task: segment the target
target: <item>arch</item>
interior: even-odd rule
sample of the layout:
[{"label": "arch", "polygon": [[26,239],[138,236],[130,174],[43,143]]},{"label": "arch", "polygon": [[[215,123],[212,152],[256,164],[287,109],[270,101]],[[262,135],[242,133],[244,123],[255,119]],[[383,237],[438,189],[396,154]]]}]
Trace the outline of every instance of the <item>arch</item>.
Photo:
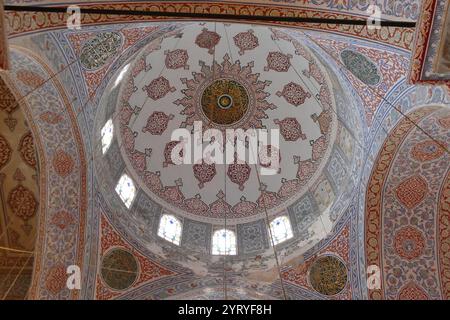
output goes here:
[{"label": "arch", "polygon": [[[10,75],[6,80],[16,97],[25,97],[21,101],[22,107],[36,143],[38,153],[40,174],[39,175],[39,223],[36,241],[32,282],[28,295],[28,299],[78,299],[81,291],[75,290],[70,291],[66,287],[65,272],[67,266],[72,265],[83,266],[85,239],[85,221],[87,209],[87,166],[81,133],[78,126],[75,113],[59,78],[53,76],[54,72],[46,62],[29,50],[18,46],[11,46],[11,70]],[[55,252],[56,248],[52,245],[62,234],[64,228],[66,236],[74,240],[66,242],[64,248],[57,249],[62,251]],[[34,70],[39,77],[25,79],[21,77],[20,72],[27,69]],[[68,198],[72,201],[61,201]],[[61,225],[58,221],[65,221]]]},{"label": "arch", "polygon": [[4,263],[0,267],[0,299],[26,299],[31,282],[33,271],[33,258],[40,213],[39,204],[40,200],[39,195],[39,160],[32,128],[28,124],[23,102],[11,86],[8,74],[0,72],[0,192],[1,196],[0,201],[0,255]]},{"label": "arch", "polygon": [[[448,184],[450,154],[442,151],[435,141],[441,141],[442,145],[448,145],[447,138],[449,127],[447,122],[450,117],[450,108],[431,105],[414,109],[408,114],[408,118],[402,118],[386,137],[376,158],[367,186],[365,205],[365,245],[366,267],[375,266],[380,270],[381,287],[368,290],[369,299],[397,299],[408,277],[403,278],[395,275],[393,265],[409,275],[415,275],[410,279],[429,294],[431,299],[449,298],[447,273],[450,269],[446,251],[445,235],[449,232],[448,226],[438,221],[446,218],[449,212],[441,209],[446,207],[445,192],[442,192]],[[414,125],[411,120],[433,136],[433,140]],[[426,272],[431,269],[440,270],[435,274]]]}]

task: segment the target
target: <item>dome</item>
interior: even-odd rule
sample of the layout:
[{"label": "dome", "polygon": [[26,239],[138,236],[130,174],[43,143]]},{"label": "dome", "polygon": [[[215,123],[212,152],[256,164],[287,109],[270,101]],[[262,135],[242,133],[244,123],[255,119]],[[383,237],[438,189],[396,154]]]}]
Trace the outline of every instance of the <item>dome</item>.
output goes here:
[{"label": "dome", "polygon": [[[149,206],[158,210],[156,219],[165,214],[180,222],[181,236],[173,244],[209,255],[215,251],[210,247],[214,231],[225,227],[237,235],[237,252],[233,251],[232,255],[242,256],[269,251],[272,242],[268,228],[269,222],[278,217],[287,217],[287,233],[273,243],[281,247],[294,244],[296,252],[305,250],[325,236],[331,229],[340,209],[336,204],[354,184],[351,178],[355,158],[350,124],[345,124],[338,116],[346,98],[332,70],[302,38],[300,32],[263,26],[211,22],[207,23],[189,23],[152,39],[125,64],[112,83],[109,95],[103,98],[105,108],[98,110],[97,121],[98,132],[109,121],[114,126],[113,151],[104,154],[98,148],[97,175],[102,184],[105,197],[122,213],[139,206],[145,216]],[[244,143],[247,158],[238,163],[235,148],[230,162],[221,163],[202,159],[176,165],[171,155],[180,142],[172,137],[175,131],[181,129],[190,134],[202,133],[203,143],[200,149],[204,156],[208,147],[216,142],[222,151],[227,142]],[[136,230],[148,230],[153,235],[157,233],[156,222],[150,231],[146,225],[146,219],[135,220],[124,218],[123,222],[130,237],[143,241]],[[125,174],[130,180],[138,195],[124,199],[116,187],[117,181]],[[251,138],[241,134],[253,130],[261,130],[267,133],[267,140],[259,139],[256,146],[251,144]],[[262,169],[271,168],[270,155],[274,155],[278,151],[279,167],[265,174]],[[344,175],[337,177],[330,174],[332,166],[340,166]],[[190,149],[176,149],[180,157],[194,149],[192,141]],[[258,152],[258,163],[251,163],[250,152]],[[235,129],[237,140],[227,139],[227,133]],[[251,244],[244,239],[248,236],[258,238]],[[222,136],[211,139],[211,129]],[[196,232],[201,234],[192,236],[186,234]]]}]

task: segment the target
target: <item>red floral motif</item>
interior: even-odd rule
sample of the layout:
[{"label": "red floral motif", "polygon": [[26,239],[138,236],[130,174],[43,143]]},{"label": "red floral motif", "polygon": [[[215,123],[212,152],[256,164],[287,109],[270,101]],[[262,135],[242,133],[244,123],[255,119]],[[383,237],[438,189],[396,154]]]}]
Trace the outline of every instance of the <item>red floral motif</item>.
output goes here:
[{"label": "red floral motif", "polygon": [[303,141],[304,140],[306,139],[306,135],[303,133],[300,125],[296,118],[286,118],[281,121],[277,119],[274,120],[274,123],[280,126],[280,130],[281,134],[286,141],[297,141],[300,137]]},{"label": "red floral motif", "polygon": [[443,117],[438,119],[438,124],[444,128],[446,129],[450,129],[450,116],[446,116],[448,117]]},{"label": "red floral motif", "polygon": [[223,218],[225,215],[229,216],[232,212],[231,207],[231,205],[229,204],[223,199],[225,195],[221,190],[217,196],[219,198],[210,205],[210,211],[213,217],[219,218]]},{"label": "red floral motif", "polygon": [[289,197],[294,194],[299,190],[300,186],[300,184],[298,180],[296,179],[291,180],[287,180],[284,178],[282,178],[282,185],[278,192],[278,195],[283,198],[284,197]]},{"label": "red floral motif", "polygon": [[278,198],[276,193],[267,191],[266,190],[262,190],[260,195],[257,200],[257,205],[258,203],[259,208],[266,209],[272,208],[278,204]]},{"label": "red floral motif", "polygon": [[235,156],[235,162],[229,165],[228,166],[227,175],[230,180],[231,181],[239,186],[239,190],[244,190],[244,186],[245,182],[249,179],[251,171],[251,170],[250,166],[246,163],[237,163],[236,158],[236,154]]},{"label": "red floral motif", "polygon": [[163,187],[160,177],[160,172],[153,173],[153,172],[146,171],[143,175],[143,180],[150,188],[152,190],[157,193],[164,188]]},{"label": "red floral motif", "polygon": [[[163,163],[163,167],[167,167],[170,163],[170,165],[174,165],[171,155],[172,154],[172,150],[180,143],[182,143],[179,141],[172,141],[168,143],[167,143],[165,147],[164,153],[164,157],[165,161]],[[184,153],[183,154],[183,149],[181,149],[178,156],[183,157]]]},{"label": "red floral motif", "polygon": [[330,131],[330,127],[332,122],[332,118],[329,110],[322,111],[318,117],[315,113],[311,115],[312,120],[317,123],[318,123],[320,128],[321,134],[326,134]]},{"label": "red floral motif", "polygon": [[299,161],[301,160],[296,160],[297,165],[298,163],[297,177],[298,177],[301,184],[302,185],[308,181],[313,175],[315,171],[316,168],[314,164],[311,160],[307,160]]},{"label": "red floral motif", "polygon": [[396,188],[395,192],[398,199],[406,208],[411,209],[417,206],[425,197],[428,191],[428,187],[426,181],[422,177],[418,176],[414,176],[405,180]]},{"label": "red floral motif", "polygon": [[146,170],[146,154],[142,152],[136,150],[130,154],[130,161],[132,162],[133,166],[138,172],[142,172]]},{"label": "red floral motif", "polygon": [[175,49],[177,50],[169,51],[165,51],[166,58],[165,59],[165,64],[166,68],[171,69],[178,69],[180,68],[189,69],[187,62],[189,58],[187,50],[181,49]]},{"label": "red floral motif", "polygon": [[11,158],[12,150],[7,140],[1,135],[0,136],[0,168],[1,168],[7,164],[10,160]]},{"label": "red floral motif", "polygon": [[122,127],[122,135],[123,145],[125,149],[126,150],[131,153],[135,148],[135,139],[137,136],[137,132],[133,132],[127,125],[126,127]]},{"label": "red floral motif", "polygon": [[400,290],[398,298],[400,300],[429,300],[428,296],[424,290],[413,282],[410,282],[407,284]]},{"label": "red floral motif", "polygon": [[198,186],[200,187],[198,188],[203,188],[205,183],[209,182],[213,179],[216,174],[216,172],[215,163],[209,164],[205,163],[207,162],[202,162],[201,164],[197,164],[199,163],[193,165],[193,172],[195,177],[199,182]]},{"label": "red floral motif", "polygon": [[15,97],[4,81],[0,77],[0,110],[2,110],[8,114],[10,114],[14,112],[19,106],[19,105],[16,100]]},{"label": "red floral motif", "polygon": [[311,97],[310,93],[305,91],[300,85],[293,82],[289,82],[291,83],[286,84],[281,92],[279,91],[276,92],[276,95],[280,97],[284,97],[287,102],[297,107],[298,106],[304,103],[306,99]]},{"label": "red floral motif", "polygon": [[122,29],[121,32],[125,41],[123,50],[125,50],[139,41],[153,32],[158,27],[154,26],[148,26],[150,27],[138,28]]},{"label": "red floral motif", "polygon": [[411,156],[418,161],[422,162],[427,161],[435,160],[443,156],[445,153],[444,145],[445,146],[447,145],[443,142],[439,142],[439,145],[436,141],[428,140],[415,144],[411,151]]},{"label": "red floral motif", "polygon": [[293,56],[289,54],[286,55],[280,52],[270,52],[267,57],[267,66],[263,68],[265,71],[269,71],[270,69],[279,72],[286,72],[289,70],[291,63],[290,65],[290,60]]},{"label": "red floral motif", "polygon": [[68,153],[63,150],[60,149],[54,154],[52,163],[55,170],[57,174],[64,178],[71,174],[74,168],[74,161],[72,157]]},{"label": "red floral motif", "polygon": [[56,295],[62,290],[66,287],[67,278],[68,276],[66,272],[66,268],[62,265],[58,265],[51,268],[50,269],[45,280],[45,287],[51,294]]},{"label": "red floral motif", "polygon": [[18,79],[26,85],[32,88],[36,88],[40,86],[41,84],[45,82],[45,79],[43,78],[37,73],[29,70],[22,69],[18,71],[17,71],[16,75]]},{"label": "red floral motif", "polygon": [[314,62],[314,59],[310,53],[305,48],[305,47],[291,37],[289,36],[285,33],[281,31],[276,29],[272,29],[272,39],[275,40],[281,40],[279,39],[285,40],[292,43],[295,49],[295,54],[301,56],[310,62]]},{"label": "red floral motif", "polygon": [[174,118],[174,115],[171,114],[167,115],[164,112],[156,111],[149,116],[147,123],[145,127],[143,127],[142,132],[149,132],[153,135],[161,135],[166,129],[168,125],[168,122]]},{"label": "red floral motif", "polygon": [[219,43],[221,36],[215,32],[211,31],[208,31],[205,27],[200,34],[196,37],[195,43],[201,48],[208,49],[208,53],[213,54],[215,46]]},{"label": "red floral motif", "polygon": [[51,220],[51,223],[55,225],[61,229],[62,230],[66,229],[69,226],[74,224],[75,220],[73,216],[68,212],[64,210],[62,210],[54,214]]},{"label": "red floral motif", "polygon": [[254,214],[257,210],[257,205],[253,202],[247,201],[245,197],[243,197],[245,196],[241,197],[240,202],[235,205],[232,208],[233,213],[234,211],[235,216],[245,217],[246,216],[250,216]]},{"label": "red floral motif", "polygon": [[141,56],[133,66],[131,72],[132,78],[136,78],[139,74],[141,72],[145,70],[146,71],[148,71],[152,68],[149,66],[147,66],[145,56],[142,57]]},{"label": "red floral motif", "polygon": [[40,119],[45,122],[51,124],[56,124],[62,121],[63,120],[63,116],[57,113],[49,111],[46,111],[40,115]]},{"label": "red floral motif", "polygon": [[161,76],[151,81],[148,85],[144,86],[143,90],[147,92],[147,96],[153,100],[157,100],[162,98],[170,92],[174,92],[176,90],[175,87],[171,87],[169,82],[165,77]]},{"label": "red floral motif", "polygon": [[169,201],[176,204],[181,204],[185,198],[178,185],[174,186],[164,187],[163,196]]},{"label": "red floral motif", "polygon": [[327,142],[326,137],[322,135],[316,140],[312,143],[312,159],[313,161],[317,161],[321,159],[323,156],[326,150],[327,146]]},{"label": "red floral motif", "polygon": [[309,65],[309,70],[305,70],[304,69],[303,74],[309,78],[311,77],[316,80],[317,83],[319,84],[323,84],[325,81],[324,77],[318,66],[315,62],[311,62],[310,60]]},{"label": "red floral motif", "polygon": [[123,125],[128,125],[134,112],[134,111],[131,107],[128,102],[124,102],[121,109],[120,114],[120,123]]},{"label": "red floral motif", "polygon": [[325,110],[332,108],[332,102],[330,92],[327,85],[326,86],[325,84],[321,86],[318,98],[322,105]]},{"label": "red floral motif", "polygon": [[34,143],[32,135],[30,131],[29,131],[21,138],[18,149],[20,153],[21,157],[24,161],[26,163],[32,168],[36,168],[36,164],[35,149]]},{"label": "red floral motif", "polygon": [[7,200],[8,204],[12,210],[13,213],[18,217],[24,220],[28,220],[34,216],[37,210],[38,204],[33,193],[27,188],[19,184],[10,192]]},{"label": "red floral motif", "polygon": [[403,258],[408,260],[412,260],[420,257],[423,253],[425,245],[425,240],[423,234],[417,229],[411,226],[407,226],[402,228],[396,233],[394,241],[394,247],[398,255]]},{"label": "red floral motif", "polygon": [[236,46],[240,49],[238,54],[242,55],[244,54],[246,50],[250,50],[254,49],[259,46],[258,38],[254,35],[254,31],[252,30],[248,30],[250,31],[239,33],[233,37],[234,42]]},{"label": "red floral motif", "polygon": [[122,99],[124,102],[128,101],[132,94],[138,90],[134,83],[134,79],[133,77],[129,77],[128,80],[130,81],[127,81],[122,93]]},{"label": "red floral motif", "polygon": [[209,207],[208,206],[208,205],[201,200],[201,197],[198,193],[194,198],[186,199],[184,202],[187,211],[191,213],[202,215],[208,212]]}]

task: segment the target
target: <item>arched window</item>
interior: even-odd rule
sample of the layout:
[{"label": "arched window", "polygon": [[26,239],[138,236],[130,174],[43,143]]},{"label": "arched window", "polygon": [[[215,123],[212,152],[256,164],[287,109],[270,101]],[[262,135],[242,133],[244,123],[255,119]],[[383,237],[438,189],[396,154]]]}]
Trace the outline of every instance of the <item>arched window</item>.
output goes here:
[{"label": "arched window", "polygon": [[172,215],[163,215],[160,220],[160,222],[158,232],[158,236],[159,236],[179,246],[181,238],[182,226],[182,225],[180,221]]},{"label": "arched window", "polygon": [[270,226],[271,231],[273,238],[274,243],[275,245],[285,241],[293,237],[292,227],[291,226],[289,218],[286,216],[280,216],[271,221]]},{"label": "arched window", "polygon": [[121,199],[123,201],[127,208],[131,208],[130,207],[135,196],[136,190],[136,189],[132,180],[127,174],[123,174],[119,180],[116,186],[115,191],[117,192]]},{"label": "arched window", "polygon": [[222,230],[215,231],[213,235],[212,244],[212,255],[236,255],[236,237],[234,232],[230,230],[224,229],[220,229]]},{"label": "arched window", "polygon": [[102,153],[105,154],[109,147],[112,141],[113,137],[113,124],[112,119],[109,119],[105,124],[101,130],[101,131]]}]

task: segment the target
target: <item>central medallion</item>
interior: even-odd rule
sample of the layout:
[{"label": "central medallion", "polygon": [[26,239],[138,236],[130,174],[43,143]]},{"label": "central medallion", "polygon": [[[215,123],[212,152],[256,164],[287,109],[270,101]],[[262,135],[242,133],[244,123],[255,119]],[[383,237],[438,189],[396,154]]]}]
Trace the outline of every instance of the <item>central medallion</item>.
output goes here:
[{"label": "central medallion", "polygon": [[235,123],[242,119],[248,110],[249,102],[247,91],[242,84],[234,80],[228,79],[217,79],[206,87],[201,97],[201,104],[202,110],[206,117],[212,122],[221,125],[230,125]]},{"label": "central medallion", "polygon": [[231,108],[233,104],[233,100],[231,96],[227,94],[220,95],[217,101],[218,106],[222,109],[227,109]]}]

